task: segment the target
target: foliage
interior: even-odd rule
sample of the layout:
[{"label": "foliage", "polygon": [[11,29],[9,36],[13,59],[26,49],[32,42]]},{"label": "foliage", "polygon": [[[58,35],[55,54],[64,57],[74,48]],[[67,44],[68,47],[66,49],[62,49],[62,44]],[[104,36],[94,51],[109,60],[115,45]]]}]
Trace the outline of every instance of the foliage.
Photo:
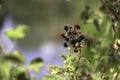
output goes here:
[{"label": "foliage", "polygon": [[[42,79],[43,80],[120,80],[120,14],[120,0],[101,0],[101,4],[94,8],[90,5],[86,5],[85,9],[83,11],[80,15],[80,20],[82,21],[78,23],[82,24],[80,26],[75,24],[73,27],[69,26],[64,26],[65,33],[61,33],[61,35],[65,41],[64,46],[68,48],[68,53],[66,54],[62,54],[61,57],[64,61],[64,66],[61,67],[56,65],[51,65],[50,68],[50,73],[46,74]],[[31,78],[29,71],[31,69],[35,70],[37,73],[43,64],[43,60],[40,58],[36,58],[31,61],[29,65],[30,66],[23,66],[25,62],[24,56],[22,54],[19,50],[16,50],[12,53],[0,54],[0,80],[30,80]],[[12,29],[8,29],[5,33],[12,41],[17,41],[15,40],[21,39],[25,37],[25,33],[28,28],[24,25],[18,25],[18,26]],[[69,28],[73,28],[71,30],[67,29]],[[77,32],[75,33],[70,34],[72,33],[71,32]],[[84,42],[81,41],[84,40]]]},{"label": "foliage", "polygon": [[[44,78],[47,78],[47,80],[54,80],[56,74],[58,77],[57,79],[59,80],[59,77],[63,78],[60,80],[119,80],[120,78],[120,37],[119,31],[120,29],[119,24],[119,20],[120,16],[119,13],[120,1],[118,0],[101,0],[101,4],[102,3],[99,7],[94,10],[90,5],[87,5],[85,9],[81,14],[81,19],[83,22],[82,24],[80,21],[82,28],[81,26],[81,31],[84,33],[85,37],[84,44],[83,42],[84,47],[82,48],[81,49],[82,52],[74,53],[76,52],[70,53],[75,49],[70,46],[70,48],[71,48],[68,54],[65,54],[61,56],[64,60],[64,66],[62,67],[56,66],[52,66],[51,71],[51,73],[43,77],[43,79],[44,80]],[[109,14],[111,15],[106,15]],[[63,34],[62,35],[64,38]],[[77,60],[77,64],[76,62]]]},{"label": "foliage", "polygon": [[[23,66],[25,62],[25,59],[23,55],[19,50],[14,50],[16,51],[5,53],[1,53],[0,56],[0,80],[29,80],[31,79],[30,75],[29,70],[32,69],[36,71],[39,71],[39,69],[43,64],[43,60],[41,58],[37,58],[33,59],[29,65],[30,66]],[[27,29],[28,31],[28,27],[24,25],[19,25],[17,26],[13,29],[9,28],[11,29],[7,29],[5,33],[7,37],[13,41],[15,41],[19,39],[21,39],[25,37],[25,33]]]}]

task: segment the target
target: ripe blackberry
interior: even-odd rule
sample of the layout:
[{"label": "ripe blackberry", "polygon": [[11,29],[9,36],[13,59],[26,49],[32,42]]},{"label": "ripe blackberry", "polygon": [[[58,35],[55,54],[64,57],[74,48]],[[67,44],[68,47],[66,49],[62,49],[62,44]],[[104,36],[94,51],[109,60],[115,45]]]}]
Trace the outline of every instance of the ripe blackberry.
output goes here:
[{"label": "ripe blackberry", "polygon": [[81,42],[84,38],[84,36],[82,35],[78,37],[77,42]]},{"label": "ripe blackberry", "polygon": [[65,41],[63,45],[64,47],[68,47],[67,43]]},{"label": "ripe blackberry", "polygon": [[77,24],[76,24],[73,26],[79,30],[80,28],[81,27]]},{"label": "ripe blackberry", "polygon": [[68,26],[64,26],[64,30],[67,31],[68,31]]},{"label": "ripe blackberry", "polygon": [[71,44],[76,44],[76,40],[74,39],[72,39],[71,42]]},{"label": "ripe blackberry", "polygon": [[75,35],[78,33],[75,31],[73,31],[72,34]]}]

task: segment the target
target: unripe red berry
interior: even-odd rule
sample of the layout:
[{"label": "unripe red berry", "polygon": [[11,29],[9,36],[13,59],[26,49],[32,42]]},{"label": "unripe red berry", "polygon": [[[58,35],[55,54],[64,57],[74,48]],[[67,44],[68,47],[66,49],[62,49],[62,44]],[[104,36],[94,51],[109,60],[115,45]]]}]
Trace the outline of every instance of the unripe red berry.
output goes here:
[{"label": "unripe red berry", "polygon": [[64,32],[61,32],[60,35],[63,36],[65,35]]},{"label": "unripe red berry", "polygon": [[65,38],[65,36],[64,32],[62,32],[60,33],[61,37]]}]

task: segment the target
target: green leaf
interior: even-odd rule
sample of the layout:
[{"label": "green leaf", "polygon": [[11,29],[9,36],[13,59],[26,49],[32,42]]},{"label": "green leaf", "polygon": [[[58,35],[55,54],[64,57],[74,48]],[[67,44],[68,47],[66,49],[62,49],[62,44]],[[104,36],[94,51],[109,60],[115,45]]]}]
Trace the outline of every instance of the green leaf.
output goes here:
[{"label": "green leaf", "polygon": [[13,54],[7,54],[2,57],[9,61],[16,62],[14,63],[19,63],[23,64],[25,61],[24,57],[17,49],[16,52],[15,50]]},{"label": "green leaf", "polygon": [[21,25],[18,25],[14,28],[10,28],[5,31],[6,36],[7,36],[12,40],[21,39],[25,37],[25,33],[28,29],[29,28],[25,25],[19,24]]},{"label": "green leaf", "polygon": [[9,30],[8,28],[5,32],[5,33],[7,36],[8,37],[13,40],[15,39],[15,36],[14,31],[11,27]]},{"label": "green leaf", "polygon": [[32,60],[29,65],[29,68],[32,69],[37,72],[39,71],[41,66],[43,66],[43,59],[39,58],[36,58]]}]

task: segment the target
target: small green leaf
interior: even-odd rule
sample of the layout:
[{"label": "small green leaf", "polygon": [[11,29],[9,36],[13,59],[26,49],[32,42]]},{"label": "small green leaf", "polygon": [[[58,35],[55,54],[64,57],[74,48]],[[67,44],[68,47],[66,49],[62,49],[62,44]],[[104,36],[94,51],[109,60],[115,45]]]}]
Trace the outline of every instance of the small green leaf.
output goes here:
[{"label": "small green leaf", "polygon": [[32,60],[29,65],[29,68],[35,70],[37,73],[39,71],[41,66],[43,66],[43,60],[40,58],[36,58]]},{"label": "small green leaf", "polygon": [[14,28],[10,28],[5,31],[6,36],[7,36],[12,40],[21,39],[25,37],[25,31],[29,30],[27,29],[29,28],[25,25],[19,24],[21,25],[18,25]]}]

